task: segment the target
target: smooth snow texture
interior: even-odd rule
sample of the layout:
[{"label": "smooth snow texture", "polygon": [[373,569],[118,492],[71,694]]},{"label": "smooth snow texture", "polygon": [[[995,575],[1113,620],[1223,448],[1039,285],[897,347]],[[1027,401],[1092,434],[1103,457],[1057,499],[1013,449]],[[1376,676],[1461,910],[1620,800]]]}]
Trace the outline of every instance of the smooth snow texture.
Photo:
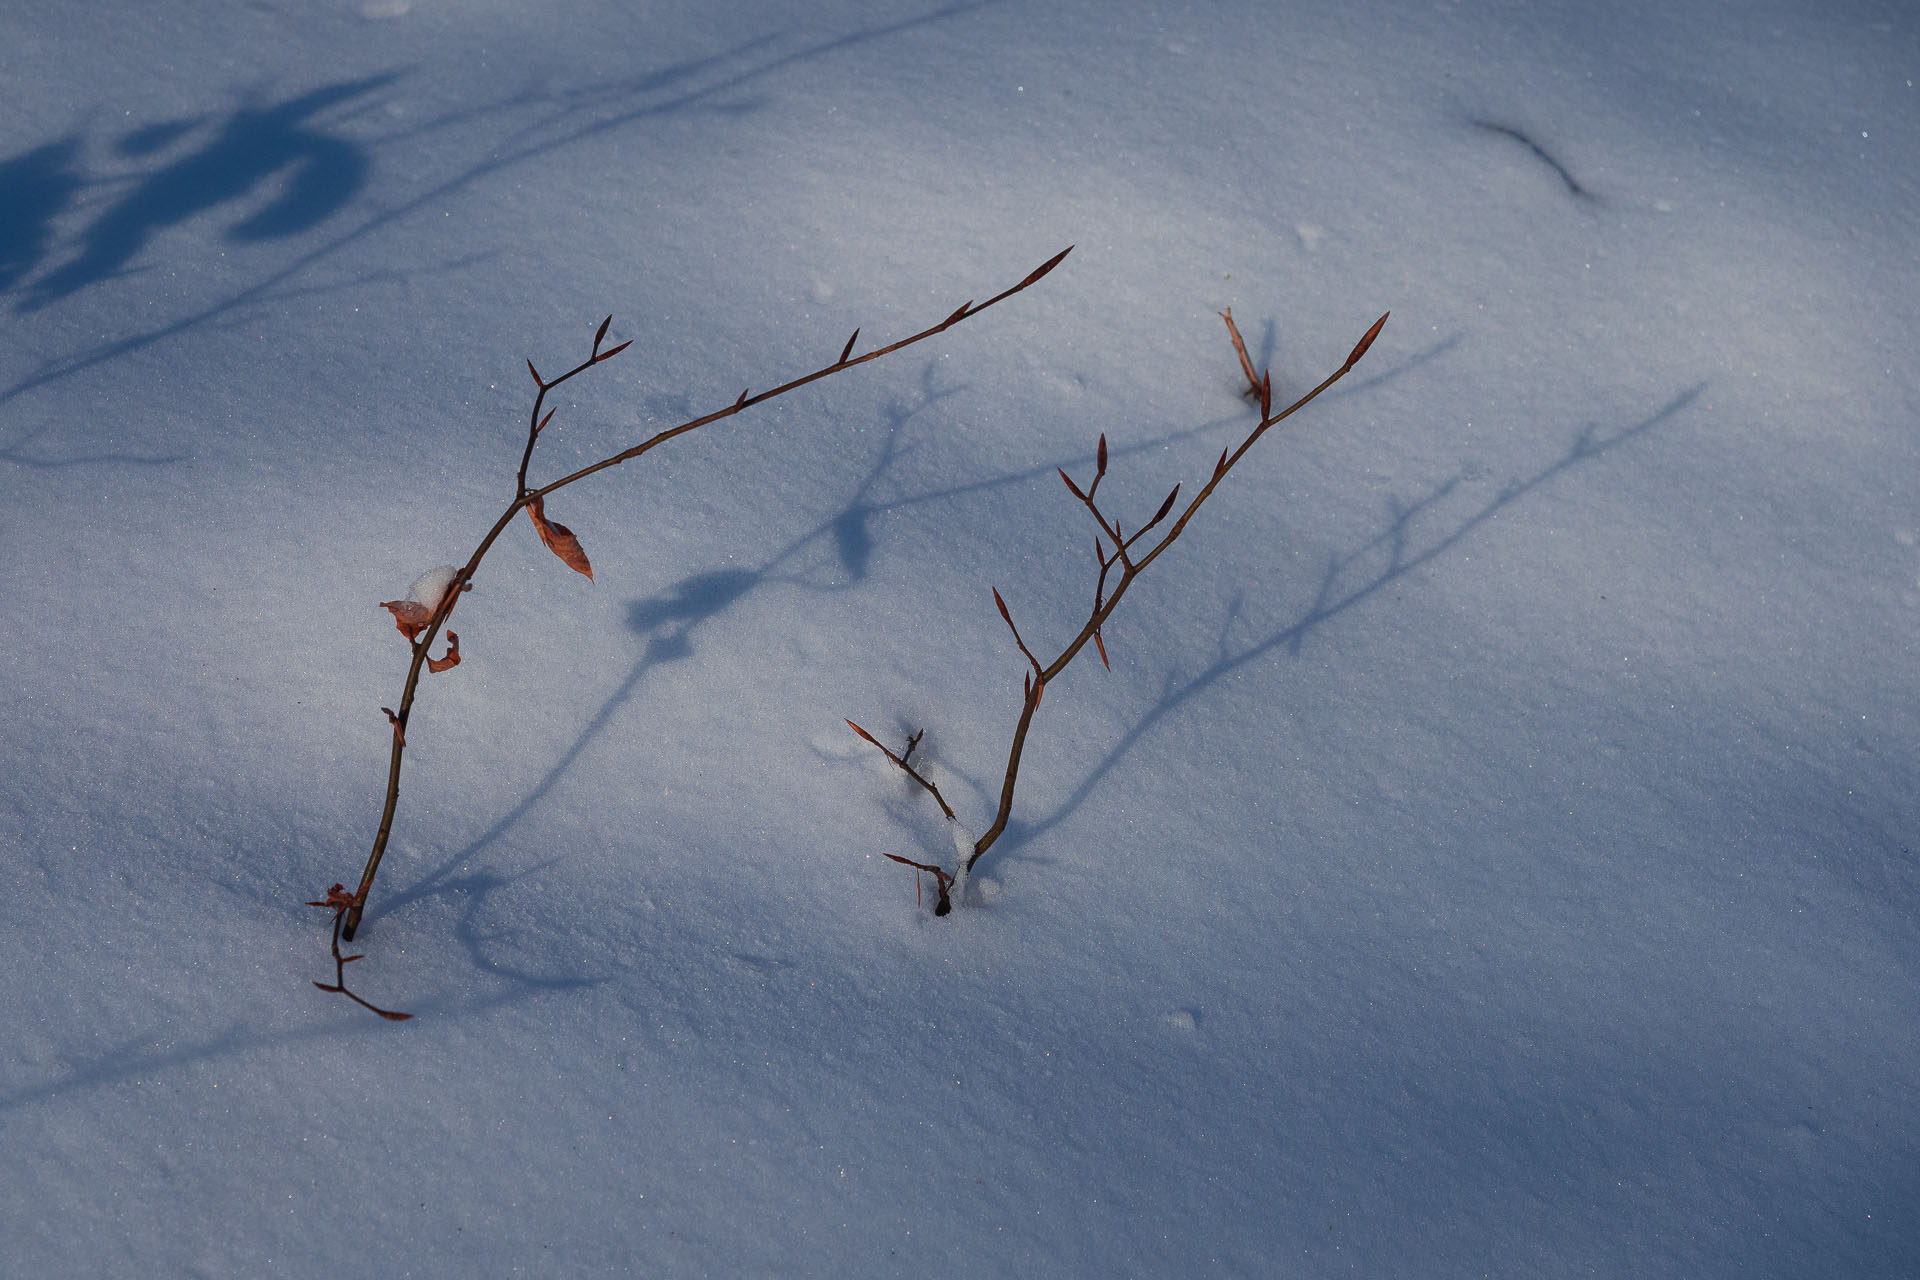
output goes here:
[{"label": "smooth snow texture", "polygon": [[[1920,793],[1919,512],[1920,42],[1910,7],[1878,2],[1096,3],[534,4],[503,0],[26,3],[0,11],[0,864],[9,910],[0,941],[0,1272],[27,1275],[1883,1277],[1920,1274]],[[626,352],[555,390],[529,478],[537,485],[834,358],[857,325],[866,351],[1004,289],[1071,242],[1077,250],[1038,287],[920,346],[686,436],[548,498],[594,559],[596,582],[567,570],[519,520],[492,547],[459,611],[463,663],[421,683],[392,841],[347,977],[403,1026],[330,995],[324,886],[356,881],[378,822],[407,647],[378,603],[434,559],[462,562],[511,499],[539,369],[577,364],[607,312]],[[1252,452],[1102,631],[1113,671],[1090,656],[1048,685],[1010,826],[945,920],[885,852],[952,859],[939,810],[841,723],[923,745],[964,825],[991,821],[1024,671],[990,589],[1042,650],[1075,633],[1093,596],[1093,527],[1055,472],[1087,482],[1102,431],[1112,452],[1101,501],[1132,526],[1251,425],[1224,308],[1284,399],[1330,373],[1381,310],[1394,317],[1354,375]]]}]

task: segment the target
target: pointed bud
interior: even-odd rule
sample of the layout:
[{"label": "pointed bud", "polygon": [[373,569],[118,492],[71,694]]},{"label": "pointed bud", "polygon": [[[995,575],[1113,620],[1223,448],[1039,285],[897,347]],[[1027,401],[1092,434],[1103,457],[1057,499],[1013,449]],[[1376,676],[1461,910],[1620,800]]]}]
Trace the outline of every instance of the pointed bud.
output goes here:
[{"label": "pointed bud", "polygon": [[973,300],[969,300],[943,321],[939,327],[943,329],[957,322],[968,315],[973,305]]},{"label": "pointed bud", "polygon": [[539,374],[530,359],[527,359],[527,366],[532,377],[538,386],[544,389],[546,385]]},{"label": "pointed bud", "polygon": [[996,587],[992,588],[992,593],[997,607],[1000,614],[1011,628],[1013,625],[1009,611]]},{"label": "pointed bud", "polygon": [[1105,668],[1110,671],[1111,667],[1100,632],[1097,629],[1094,633],[1094,638],[1099,655]]},{"label": "pointed bud", "polygon": [[1347,359],[1344,367],[1350,369],[1364,356],[1385,325],[1391,313],[1390,311],[1380,317],[1357,344]]},{"label": "pointed bud", "polygon": [[1108,448],[1106,436],[1102,433],[1099,438],[1096,457],[1097,469],[1097,474],[1104,474],[1108,465]]},{"label": "pointed bud", "polygon": [[1214,470],[1214,473],[1216,477],[1224,473],[1227,468],[1229,447],[1224,447]]},{"label": "pointed bud", "polygon": [[1149,525],[1156,523],[1165,517],[1171,509],[1179,493],[1180,485],[1176,484],[1162,504],[1158,511],[1149,523]]},{"label": "pointed bud", "polygon": [[536,425],[535,430],[536,435],[544,429],[558,410],[554,409],[548,411],[545,417]]},{"label": "pointed bud", "polygon": [[860,330],[857,326],[848,340],[837,362],[839,364],[845,364],[850,356],[859,335]]},{"label": "pointed bud", "polygon": [[1076,498],[1084,502],[1086,496],[1062,468],[1057,468],[1063,481]]},{"label": "pointed bud", "polygon": [[601,362],[612,358],[633,344],[631,339],[595,356],[595,362]]},{"label": "pointed bud", "polygon": [[1263,377],[1260,394],[1261,410],[1263,421],[1271,417],[1272,392],[1270,368]]},{"label": "pointed bud", "polygon": [[1015,290],[1024,289],[1039,281],[1063,261],[1072,251],[1074,246],[1070,245],[1029,274]]},{"label": "pointed bud", "polygon": [[743,389],[733,407],[736,410],[740,409],[745,403],[748,397],[748,389]]},{"label": "pointed bud", "polygon": [[593,341],[593,347],[596,351],[604,339],[610,327],[612,318],[610,314],[599,327]]}]

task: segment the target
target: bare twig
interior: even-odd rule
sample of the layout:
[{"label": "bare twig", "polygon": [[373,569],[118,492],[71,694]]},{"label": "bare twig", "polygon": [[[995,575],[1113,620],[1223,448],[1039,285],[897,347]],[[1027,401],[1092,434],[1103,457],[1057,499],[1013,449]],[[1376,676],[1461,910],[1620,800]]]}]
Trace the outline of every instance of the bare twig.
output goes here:
[{"label": "bare twig", "polygon": [[919,871],[934,874],[938,888],[938,899],[933,913],[937,916],[943,916],[949,914],[951,910],[950,890],[955,877],[937,865],[922,863],[895,854],[887,853],[882,856],[914,868]]},{"label": "bare twig", "polygon": [[325,900],[307,902],[307,905],[330,909],[333,913],[332,936],[332,955],[336,965],[336,984],[330,985],[315,981],[314,985],[322,991],[341,994],[385,1019],[399,1021],[412,1019],[412,1014],[381,1009],[346,987],[344,980],[344,964],[362,959],[363,954],[343,955],[340,946],[343,922],[346,912],[354,906],[354,899],[345,892],[343,885],[336,883],[329,890]]},{"label": "bare twig", "polygon": [[[1100,531],[1094,549],[1099,570],[1090,613],[1079,631],[1050,662],[1042,663],[1023,640],[999,591],[993,590],[994,603],[1032,669],[1023,676],[1022,706],[1008,754],[995,817],[958,871],[968,873],[1004,832],[1010,817],[1026,738],[1047,684],[1058,676],[1091,640],[1104,665],[1111,668],[1101,631],[1134,581],[1180,537],[1190,521],[1226,476],[1262,435],[1315,399],[1354,368],[1381,332],[1390,314],[1383,314],[1355,345],[1342,366],[1305,395],[1276,413],[1271,406],[1271,371],[1256,373],[1230,311],[1221,313],[1252,394],[1260,403],[1260,419],[1236,448],[1224,449],[1207,482],[1163,534],[1136,558],[1134,548],[1173,511],[1181,488],[1177,484],[1150,519],[1130,535],[1101,509],[1095,494],[1107,470],[1107,441],[1102,433],[1097,447],[1095,476],[1084,489],[1061,468],[1060,475],[1070,492],[1091,513]],[[894,762],[914,773],[901,758],[886,752]],[[958,821],[942,799],[942,807],[950,821]],[[1117,568],[1117,578],[1109,589],[1109,574]],[[892,859],[922,867],[890,853]]]},{"label": "bare twig", "polygon": [[519,512],[525,508],[543,542],[571,567],[591,578],[591,566],[572,531],[545,516],[544,501],[549,495],[595,473],[639,457],[670,440],[841,371],[879,359],[934,336],[1032,286],[1060,264],[1071,251],[1071,245],[1029,273],[1022,281],[977,305],[969,301],[935,325],[861,355],[852,355],[858,329],[834,362],[753,396],[745,390],[725,407],[663,430],[634,446],[540,486],[530,484],[528,474],[536,443],[555,413],[544,406],[551,390],[625,350],[629,342],[602,350],[612,318],[601,322],[586,358],[557,377],[544,378],[530,359],[526,364],[537,389],[510,503],[436,602],[407,610],[403,601],[388,605],[412,647],[412,658],[398,708],[387,711],[393,730],[385,803],[372,848],[356,891],[347,899],[337,923],[339,936],[350,942],[360,925],[368,896],[390,838],[398,802],[400,777],[406,746],[405,733],[423,671],[444,671],[459,660],[458,643],[450,631],[447,655],[433,660],[428,651],[464,591],[469,590],[484,557]]},{"label": "bare twig", "polygon": [[897,755],[855,722],[847,719],[848,726],[862,738],[880,750],[892,762],[907,773],[909,777],[932,795],[949,821],[956,820],[955,812],[945,800],[937,786],[912,767],[909,761],[912,753],[924,734],[924,730],[914,733],[909,739],[903,753]]}]

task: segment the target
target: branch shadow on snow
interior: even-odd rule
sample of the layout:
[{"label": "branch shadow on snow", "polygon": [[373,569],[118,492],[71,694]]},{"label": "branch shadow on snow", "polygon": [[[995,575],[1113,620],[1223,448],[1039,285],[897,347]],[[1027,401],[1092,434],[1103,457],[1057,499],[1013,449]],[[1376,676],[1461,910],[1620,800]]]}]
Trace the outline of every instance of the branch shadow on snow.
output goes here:
[{"label": "branch shadow on snow", "polygon": [[[58,268],[32,282],[15,311],[30,314],[96,283],[126,273],[157,233],[225,205],[240,203],[277,178],[284,181],[272,200],[233,223],[224,234],[230,244],[292,237],[320,226],[356,199],[368,180],[372,160],[366,148],[330,130],[316,118],[391,85],[397,77],[390,73],[332,84],[275,104],[241,104],[202,144],[143,176],[94,219],[80,238],[79,252]],[[138,128],[120,140],[122,154],[141,155],[165,148],[177,138],[196,131],[195,121],[174,121]]]},{"label": "branch shadow on snow", "polygon": [[[483,832],[415,883],[376,900],[366,916],[369,923],[422,898],[479,889],[462,922],[461,937],[478,967],[497,974],[496,962],[482,952],[476,922],[486,893],[525,877],[526,871],[509,878],[471,864],[543,803],[590,746],[617,721],[651,674],[664,665],[694,657],[696,632],[754,593],[782,587],[823,595],[851,590],[866,579],[877,544],[874,525],[890,514],[967,495],[1021,485],[1052,474],[1058,466],[1087,466],[1092,454],[1057,460],[989,478],[882,497],[898,467],[918,447],[910,439],[916,419],[945,400],[965,393],[966,386],[939,387],[933,381],[940,364],[931,360],[922,367],[919,392],[911,402],[896,401],[883,410],[888,421],[875,456],[842,508],[794,537],[755,567],[709,570],[693,574],[628,606],[628,627],[645,645],[639,660],[535,785]],[[1150,438],[1112,451],[1117,458],[1152,450],[1226,425],[1215,423]]]},{"label": "branch shadow on snow", "polygon": [[1169,670],[1156,703],[1140,716],[1052,813],[1034,820],[1010,819],[1006,834],[983,865],[1003,856],[1032,860],[1023,850],[1028,843],[1070,819],[1141,740],[1165,720],[1223,678],[1281,648],[1298,657],[1307,638],[1325,624],[1374,598],[1410,573],[1451,552],[1501,512],[1570,471],[1630,444],[1684,411],[1704,392],[1704,383],[1682,391],[1649,416],[1604,436],[1593,423],[1582,428],[1561,456],[1526,477],[1509,482],[1481,507],[1451,521],[1443,534],[1424,543],[1419,540],[1424,518],[1438,511],[1466,477],[1457,473],[1412,502],[1390,499],[1386,522],[1377,534],[1350,550],[1329,555],[1312,602],[1293,622],[1247,645],[1232,648],[1228,637],[1239,614],[1242,596],[1229,602],[1212,663],[1186,679]]},{"label": "branch shadow on snow", "polygon": [[[0,294],[23,287],[15,313],[37,312],[96,284],[141,270],[156,237],[166,229],[246,197],[274,178],[288,179],[281,195],[227,229],[230,242],[294,239],[305,245],[246,285],[167,320],[57,355],[0,391],[0,404],[245,310],[329,287],[300,280],[366,241],[421,214],[438,210],[455,194],[532,162],[643,123],[699,110],[730,117],[765,108],[765,99],[741,99],[741,93],[793,66],[973,12],[992,0],[971,0],[782,51],[778,35],[753,35],[716,54],[690,58],[642,74],[557,90],[535,82],[504,98],[350,141],[340,130],[349,117],[372,116],[382,93],[403,81],[404,70],[328,85],[275,104],[243,104],[226,116],[213,138],[182,158],[125,179],[87,177],[76,168],[82,140],[70,137],[0,163],[6,208],[0,212]],[[431,139],[450,150],[444,135],[463,129],[482,130],[466,145],[471,159],[446,177],[427,177],[408,193],[405,175],[376,173],[380,153]],[[136,158],[166,150],[201,127],[198,118],[141,125],[118,139],[115,151]],[[131,184],[69,245],[58,244],[58,223],[85,188]],[[302,235],[338,225],[357,210],[358,216],[316,243]],[[34,274],[65,251],[69,258],[44,276]]]}]

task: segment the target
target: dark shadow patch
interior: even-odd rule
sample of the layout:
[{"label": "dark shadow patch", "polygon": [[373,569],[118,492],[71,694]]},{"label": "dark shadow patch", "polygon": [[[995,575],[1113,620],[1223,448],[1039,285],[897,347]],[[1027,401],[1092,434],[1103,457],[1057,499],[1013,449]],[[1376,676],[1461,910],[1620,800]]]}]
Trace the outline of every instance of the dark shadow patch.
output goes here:
[{"label": "dark shadow patch", "polygon": [[[145,177],[106,209],[83,234],[80,254],[35,284],[16,310],[32,311],[124,272],[156,233],[218,206],[244,198],[272,179],[283,178],[283,188],[270,202],[229,229],[227,239],[242,243],[295,235],[318,226],[345,207],[362,189],[372,165],[364,148],[315,128],[313,116],[390,84],[395,76],[386,74],[324,87],[276,105],[235,110],[207,143]],[[174,122],[134,131],[120,142],[137,154],[158,150],[194,126],[189,122]]]},{"label": "dark shadow patch", "polygon": [[51,243],[53,220],[67,207],[83,182],[74,165],[79,140],[71,138],[44,145],[0,164],[0,292],[4,292],[37,268]]}]

